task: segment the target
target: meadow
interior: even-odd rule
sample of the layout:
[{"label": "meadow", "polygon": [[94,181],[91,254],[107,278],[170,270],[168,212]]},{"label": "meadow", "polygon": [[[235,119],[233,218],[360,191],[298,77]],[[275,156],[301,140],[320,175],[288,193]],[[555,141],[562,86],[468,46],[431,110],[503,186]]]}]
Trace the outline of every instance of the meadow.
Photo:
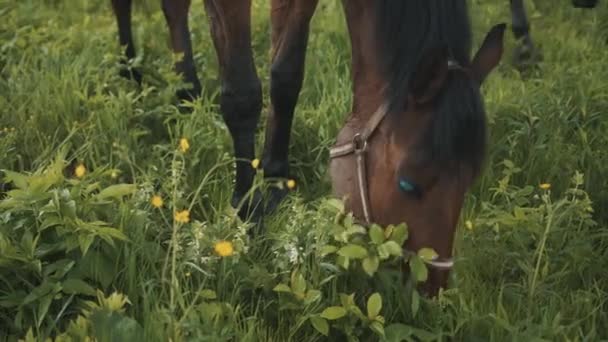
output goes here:
[{"label": "meadow", "polygon": [[[357,226],[332,196],[327,171],[329,149],[351,106],[350,49],[340,1],[322,0],[312,23],[305,80],[297,110],[290,153],[295,187],[274,215],[265,218],[263,230],[248,235],[251,225],[239,220],[230,205],[234,169],[231,140],[219,113],[217,63],[202,2],[194,0],[190,20],[197,68],[203,83],[203,98],[179,108],[173,94],[181,83],[172,70],[173,57],[168,46],[168,33],[158,1],[138,1],[134,8],[134,36],[139,55],[132,65],[144,72],[143,86],[119,77],[121,49],[109,0],[0,0],[0,175],[12,189],[0,196],[0,341],[337,341],[607,341],[608,337],[608,33],[608,5],[604,1],[593,11],[572,9],[569,1],[539,0],[527,2],[534,37],[544,56],[539,67],[520,72],[508,60],[516,43],[509,32],[503,62],[482,86],[488,115],[490,141],[485,169],[467,197],[456,239],[456,262],[449,287],[433,300],[420,297],[414,285],[426,277],[425,259],[430,251],[406,258],[393,247],[408,238],[406,226],[374,227],[368,232]],[[264,104],[257,148],[261,150],[269,87],[269,1],[255,0],[252,32],[258,72],[264,87]],[[507,0],[469,1],[477,45],[490,26],[511,20]],[[402,261],[412,265],[413,275],[405,281],[396,270]]]}]

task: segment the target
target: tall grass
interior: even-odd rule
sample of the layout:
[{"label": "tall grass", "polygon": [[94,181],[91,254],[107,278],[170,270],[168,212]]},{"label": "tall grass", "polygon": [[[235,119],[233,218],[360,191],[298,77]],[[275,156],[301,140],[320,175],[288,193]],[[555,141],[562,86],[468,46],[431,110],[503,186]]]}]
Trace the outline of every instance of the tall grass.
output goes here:
[{"label": "tall grass", "polygon": [[[422,300],[386,266],[395,260],[383,261],[375,277],[368,277],[355,260],[348,267],[327,248],[359,243],[372,255],[380,247],[360,234],[340,242],[334,234],[353,227],[330,199],[330,185],[327,178],[328,149],[349,110],[351,97],[349,44],[340,4],[336,1],[322,1],[312,23],[305,78],[293,130],[291,166],[298,185],[275,215],[265,219],[264,232],[250,238],[229,204],[234,173],[231,141],[217,108],[218,72],[202,4],[192,5],[191,22],[196,64],[203,79],[203,94],[187,114],[178,109],[173,94],[180,81],[173,71],[164,18],[156,1],[138,2],[135,7],[134,32],[139,58],[134,62],[145,74],[142,88],[118,76],[120,49],[109,1],[0,1],[0,169],[18,172],[3,174],[21,186],[0,202],[0,339],[60,337],[79,341],[87,336],[156,340],[320,341],[348,336],[364,341],[381,339],[380,326],[388,340],[506,340],[596,341],[608,339],[608,277],[604,269],[608,262],[608,120],[603,116],[608,108],[608,48],[608,6],[602,3],[594,12],[572,9],[568,2],[541,1],[529,2],[533,34],[544,55],[540,67],[522,74],[510,66],[508,58],[516,43],[509,34],[504,61],[483,87],[490,125],[490,143],[487,167],[467,198],[456,243],[457,261],[450,288],[433,301]],[[269,43],[268,1],[254,1],[253,41],[258,71],[264,85],[264,104],[268,105]],[[477,45],[490,25],[510,19],[506,0],[470,2]],[[383,320],[368,313],[370,295],[381,293]],[[223,240],[233,243],[234,255],[220,258],[213,247]],[[191,215],[188,223],[176,222],[173,212],[188,209]],[[330,307],[344,307],[348,314],[332,320]],[[88,170],[82,178],[74,177],[75,166],[82,164]],[[149,202],[153,195],[160,195],[164,204],[158,209]],[[261,146],[266,111],[264,107],[258,142]],[[181,151],[179,139],[186,138],[191,148]],[[323,336],[323,322],[328,323],[329,337]],[[353,304],[346,296],[355,293]]]}]

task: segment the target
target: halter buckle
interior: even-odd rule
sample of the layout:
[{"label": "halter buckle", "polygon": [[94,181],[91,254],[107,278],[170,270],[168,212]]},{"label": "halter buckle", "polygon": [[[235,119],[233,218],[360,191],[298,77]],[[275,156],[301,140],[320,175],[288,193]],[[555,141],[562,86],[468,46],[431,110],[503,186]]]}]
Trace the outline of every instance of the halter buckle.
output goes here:
[{"label": "halter buckle", "polygon": [[364,139],[362,135],[358,133],[353,136],[352,140],[353,148],[355,153],[361,153],[366,151],[368,146],[368,142],[366,138]]}]

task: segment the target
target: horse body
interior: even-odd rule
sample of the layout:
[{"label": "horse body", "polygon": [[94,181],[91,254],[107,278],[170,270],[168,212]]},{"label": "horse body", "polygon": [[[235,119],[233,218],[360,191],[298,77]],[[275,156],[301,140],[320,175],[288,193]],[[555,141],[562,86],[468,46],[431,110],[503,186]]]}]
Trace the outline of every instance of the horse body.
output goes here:
[{"label": "horse body", "polygon": [[[337,145],[354,141],[357,132],[369,125],[370,120],[380,118],[365,143],[365,161],[356,165],[352,155],[332,159],[330,169],[335,195],[344,198],[347,207],[358,219],[364,219],[362,197],[357,196],[364,190],[369,197],[369,210],[374,217],[368,221],[385,225],[408,222],[410,237],[406,247],[414,251],[424,247],[434,248],[442,259],[451,257],[453,236],[466,191],[480,170],[485,144],[485,114],[479,88],[486,76],[498,63],[502,54],[503,24],[491,30],[475,57],[470,60],[471,36],[466,0],[429,0],[393,1],[343,0],[352,51],[353,106],[351,114],[337,137]],[[260,116],[262,98],[260,81],[255,69],[251,44],[251,0],[204,0],[211,26],[211,32],[220,67],[221,89],[220,109],[233,140],[236,163],[236,179],[233,200],[234,207],[246,199],[253,183],[254,171],[248,162],[254,158],[254,132]],[[270,94],[271,98],[262,163],[265,177],[285,178],[289,176],[288,151],[293,115],[302,84],[310,21],[316,9],[318,0],[271,0],[272,60]],[[182,99],[191,99],[200,93],[200,84],[194,67],[188,23],[189,0],[163,0],[163,9],[170,32],[172,50],[185,56],[174,67],[193,88],[180,91],[176,95]],[[112,0],[118,24],[120,44],[126,46],[126,58],[135,57],[130,25],[131,0]],[[435,269],[430,274],[428,290],[432,295],[447,284],[447,269]],[[256,194],[251,202],[238,211],[242,218],[261,214],[261,194]],[[282,189],[271,190],[268,209],[272,209],[286,194]],[[367,172],[362,182],[357,182],[355,170],[362,164]],[[405,182],[420,191],[415,194],[397,187]],[[130,73],[137,81],[142,77],[137,73]],[[376,114],[379,108],[385,108],[380,117]]]}]

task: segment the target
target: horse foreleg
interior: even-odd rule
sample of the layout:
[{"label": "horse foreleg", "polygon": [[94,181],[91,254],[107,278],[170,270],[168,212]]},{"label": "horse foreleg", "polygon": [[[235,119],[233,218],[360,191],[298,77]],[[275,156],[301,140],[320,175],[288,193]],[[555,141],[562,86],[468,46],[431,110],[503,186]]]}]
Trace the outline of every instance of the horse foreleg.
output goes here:
[{"label": "horse foreleg", "polygon": [[112,0],[112,6],[117,21],[119,41],[121,47],[125,47],[125,55],[127,60],[121,60],[121,62],[125,67],[120,71],[120,75],[124,77],[136,80],[139,84],[141,81],[141,74],[136,70],[127,68],[128,60],[135,58],[135,49],[132,36],[131,19],[131,14],[132,0]]},{"label": "horse foreleg", "polygon": [[251,167],[251,161],[254,157],[255,130],[259,119],[262,103],[262,95],[261,84],[255,68],[251,43],[251,0],[204,0],[210,22],[211,33],[216,51],[220,69],[221,86],[220,103],[222,115],[232,137],[236,160],[236,179],[232,202],[233,207],[239,208],[239,214],[242,219],[249,218],[251,214],[257,219],[262,212],[261,200],[257,191],[253,196],[249,196],[255,174],[255,170]]},{"label": "horse foreleg", "polygon": [[530,26],[524,6],[523,0],[510,0],[510,6],[512,18],[512,31],[515,37],[519,41],[519,45],[515,49],[513,56],[513,63],[518,67],[524,67],[536,63],[540,55],[534,45],[530,32]]},{"label": "horse foreleg", "polygon": [[[268,116],[262,165],[264,169],[264,176],[270,178],[285,178],[289,176],[289,169],[288,154],[292,123],[295,109],[301,89],[305,71],[305,59],[307,47],[310,21],[315,11],[318,0],[272,0],[271,7],[272,45],[271,83],[270,87],[271,105]],[[286,196],[286,189],[272,188],[267,210],[271,210]]]},{"label": "horse foreleg", "polygon": [[174,53],[182,55],[180,60],[175,63],[175,71],[182,76],[186,82],[192,84],[192,89],[179,89],[176,94],[180,100],[191,100],[199,96],[201,92],[201,87],[194,64],[192,47],[188,22],[188,14],[190,6],[190,0],[162,0],[162,8],[170,31],[171,43],[172,49]]}]

